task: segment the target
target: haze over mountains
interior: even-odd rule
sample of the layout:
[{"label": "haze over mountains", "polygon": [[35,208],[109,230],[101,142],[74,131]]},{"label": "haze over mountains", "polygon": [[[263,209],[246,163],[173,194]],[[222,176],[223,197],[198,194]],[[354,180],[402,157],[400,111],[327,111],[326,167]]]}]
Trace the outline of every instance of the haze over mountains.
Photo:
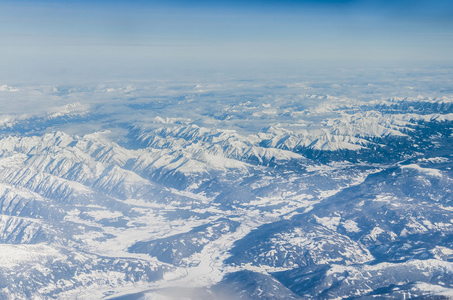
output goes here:
[{"label": "haze over mountains", "polygon": [[222,74],[176,79],[137,80],[65,84],[13,83],[0,84],[2,111],[0,118],[0,298],[94,298],[126,296],[131,299],[190,296],[194,299],[334,299],[383,297],[404,298],[452,294],[453,284],[453,155],[453,99],[451,67],[325,71],[232,76]]}]

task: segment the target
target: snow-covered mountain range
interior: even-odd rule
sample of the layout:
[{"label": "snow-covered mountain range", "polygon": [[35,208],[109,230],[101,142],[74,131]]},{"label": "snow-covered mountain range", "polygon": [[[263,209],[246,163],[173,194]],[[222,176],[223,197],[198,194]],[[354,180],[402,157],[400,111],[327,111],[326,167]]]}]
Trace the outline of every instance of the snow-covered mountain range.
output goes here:
[{"label": "snow-covered mountain range", "polygon": [[246,80],[218,77],[173,81],[158,80],[65,85],[21,84],[0,84],[0,101],[5,104],[0,120],[0,298],[67,299],[162,299],[188,297],[194,299],[324,299],[440,297],[453,294],[453,97],[451,73],[428,69],[423,78],[414,73],[394,71],[365,76],[353,71],[348,76],[328,75],[268,77],[264,76]]}]

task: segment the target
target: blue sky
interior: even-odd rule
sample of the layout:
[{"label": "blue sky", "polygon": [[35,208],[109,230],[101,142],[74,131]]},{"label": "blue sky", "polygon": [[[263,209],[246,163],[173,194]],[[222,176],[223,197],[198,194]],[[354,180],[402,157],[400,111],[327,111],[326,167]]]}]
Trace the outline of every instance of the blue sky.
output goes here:
[{"label": "blue sky", "polygon": [[302,64],[308,62],[361,62],[420,61],[451,62],[453,45],[453,1],[426,0],[396,1],[385,0],[377,1],[367,0],[279,1],[267,0],[257,1],[29,1],[0,2],[0,56],[1,78],[13,73],[41,72],[53,75],[81,72],[85,74],[113,72],[132,73],[147,69],[160,69],[181,66],[188,68],[201,68],[258,64],[281,65]]}]

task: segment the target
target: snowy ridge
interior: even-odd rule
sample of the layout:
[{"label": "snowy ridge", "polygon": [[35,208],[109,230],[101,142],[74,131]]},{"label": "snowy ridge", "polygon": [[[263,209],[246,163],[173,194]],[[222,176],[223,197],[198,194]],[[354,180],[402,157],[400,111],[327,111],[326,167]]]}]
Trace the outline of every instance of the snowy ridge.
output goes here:
[{"label": "snowy ridge", "polygon": [[64,116],[71,117],[77,116],[81,116],[86,114],[89,113],[89,106],[85,104],[83,104],[79,102],[75,102],[75,103],[68,104],[64,106],[55,108],[49,113],[48,117],[49,119],[53,119]]},{"label": "snowy ridge", "polygon": [[25,129],[28,130],[33,128],[33,126],[38,127],[49,127],[55,124],[63,123],[70,118],[73,121],[90,117],[90,105],[75,102],[63,106],[51,107],[45,112],[40,112],[36,113],[1,115],[0,118],[0,130],[13,131],[21,131]]},{"label": "snowy ridge", "polygon": [[261,147],[255,137],[244,137],[231,130],[211,130],[193,125],[185,127],[181,126],[159,129],[152,132],[143,132],[138,135],[137,139],[143,146],[161,149],[171,149],[183,151],[186,153],[191,153],[193,158],[205,163],[210,163],[221,168],[237,168],[246,169],[248,163],[256,161],[260,164],[271,161],[275,161],[296,159],[303,160],[302,156],[288,151]]}]

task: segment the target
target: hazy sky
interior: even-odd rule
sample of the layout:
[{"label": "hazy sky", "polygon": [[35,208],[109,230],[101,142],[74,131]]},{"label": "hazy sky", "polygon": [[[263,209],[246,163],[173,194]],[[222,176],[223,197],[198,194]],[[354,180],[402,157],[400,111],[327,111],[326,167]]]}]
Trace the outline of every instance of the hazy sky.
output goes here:
[{"label": "hazy sky", "polygon": [[135,1],[17,1],[0,1],[0,79],[30,74],[41,74],[45,76],[108,74],[112,76],[137,73],[147,70],[159,70],[175,67],[196,68],[213,68],[240,65],[287,65],[311,62],[424,61],[453,62],[453,1],[427,0],[405,0],[293,1]]}]

